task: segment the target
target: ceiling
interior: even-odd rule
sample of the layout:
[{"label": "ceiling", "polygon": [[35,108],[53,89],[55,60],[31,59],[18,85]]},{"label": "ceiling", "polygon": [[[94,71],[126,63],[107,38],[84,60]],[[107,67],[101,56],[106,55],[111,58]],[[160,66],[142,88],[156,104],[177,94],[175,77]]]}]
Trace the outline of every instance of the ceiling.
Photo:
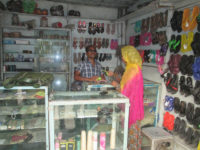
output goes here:
[{"label": "ceiling", "polygon": [[130,6],[139,5],[139,7],[140,7],[147,4],[148,3],[152,1],[153,0],[47,0],[49,1],[65,3],[76,4],[92,6],[111,7],[109,8],[129,8]]}]

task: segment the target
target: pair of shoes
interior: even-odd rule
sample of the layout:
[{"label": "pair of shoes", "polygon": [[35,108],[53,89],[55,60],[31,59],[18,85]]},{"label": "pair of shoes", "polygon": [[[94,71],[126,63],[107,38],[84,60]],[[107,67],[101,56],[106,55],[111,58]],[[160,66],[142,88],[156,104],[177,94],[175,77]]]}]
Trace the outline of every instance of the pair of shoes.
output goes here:
[{"label": "pair of shoes", "polygon": [[188,103],[186,110],[186,118],[190,124],[193,124],[194,116],[194,104],[190,103]]},{"label": "pair of shoes", "polygon": [[188,95],[192,95],[193,87],[193,81],[191,77],[187,77],[184,91],[185,95],[185,97],[190,96]]},{"label": "pair of shoes", "polygon": [[168,77],[166,84],[167,91],[172,94],[174,94],[178,92],[178,75],[176,74],[173,75],[173,78],[172,76],[169,72],[167,75],[168,76],[167,79]]},{"label": "pair of shoes", "polygon": [[86,29],[87,29],[86,24],[86,22],[84,21],[80,21],[79,20],[78,25],[77,31],[80,33],[85,33]]},{"label": "pair of shoes", "polygon": [[110,48],[113,50],[118,48],[118,40],[116,39],[112,39],[110,44]]}]

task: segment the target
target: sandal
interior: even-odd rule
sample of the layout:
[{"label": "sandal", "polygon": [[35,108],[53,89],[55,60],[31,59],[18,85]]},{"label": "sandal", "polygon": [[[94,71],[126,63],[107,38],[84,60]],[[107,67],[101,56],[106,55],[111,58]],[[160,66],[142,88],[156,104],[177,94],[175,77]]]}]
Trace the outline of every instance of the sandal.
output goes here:
[{"label": "sandal", "polygon": [[104,33],[104,23],[102,23],[101,26],[101,33]]},{"label": "sandal", "polygon": [[107,24],[106,31],[107,34],[110,34],[110,24]]},{"label": "sandal", "polygon": [[186,102],[185,101],[181,101],[180,104],[180,114],[178,114],[182,117],[184,117],[186,112]]},{"label": "sandal", "polygon": [[183,95],[184,95],[185,91],[185,85],[186,87],[185,82],[185,76],[181,76],[180,79],[179,83],[180,87],[180,94]]},{"label": "sandal", "polygon": [[80,34],[82,31],[82,24],[80,20],[78,23],[78,27],[77,30]]},{"label": "sandal", "polygon": [[100,33],[100,23],[97,23],[96,28],[96,32],[99,33]]},{"label": "sandal", "polygon": [[105,48],[108,48],[109,46],[109,39],[106,39]]},{"label": "sandal", "polygon": [[186,130],[185,137],[186,135],[185,140],[186,144],[192,144],[192,138],[194,131],[191,127],[188,127],[187,132]]},{"label": "sandal", "polygon": [[81,27],[81,32],[84,33],[85,33],[87,29],[86,24],[85,20],[84,22],[83,20]]},{"label": "sandal", "polygon": [[190,103],[188,103],[186,110],[186,117],[187,121],[191,124],[193,124],[194,116],[194,104]]},{"label": "sandal", "polygon": [[89,34],[92,34],[93,26],[92,27],[92,22],[89,22],[88,31]]},{"label": "sandal", "polygon": [[97,45],[97,38],[94,38],[93,43],[93,45],[96,49]]},{"label": "sandal", "polygon": [[112,35],[115,34],[115,24],[113,22],[112,27],[111,33]]},{"label": "sandal", "polygon": [[192,94],[193,87],[192,78],[191,77],[187,77],[186,81],[185,92],[185,97],[186,97]]},{"label": "sandal", "polygon": [[83,37],[81,37],[79,43],[79,47],[81,50],[84,46],[84,41]]},{"label": "sandal", "polygon": [[77,47],[77,40],[75,36],[73,39],[73,48],[76,49]]},{"label": "sandal", "polygon": [[174,100],[174,111],[175,113],[179,113],[180,111],[180,99],[177,97],[175,97]]},{"label": "sandal", "polygon": [[180,125],[178,133],[180,138],[183,139],[184,139],[186,131],[186,124],[185,120],[182,119],[180,123]]},{"label": "sandal", "polygon": [[181,120],[179,117],[176,117],[174,124],[174,131],[173,129],[174,133],[178,134],[180,126]]},{"label": "sandal", "polygon": [[105,38],[103,38],[102,43],[102,48],[106,48],[106,43]]},{"label": "sandal", "polygon": [[99,49],[100,49],[102,45],[101,44],[101,38],[98,38],[97,47]]},{"label": "sandal", "polygon": [[169,85],[169,87],[171,90],[170,89],[172,95],[173,94],[174,94],[178,92],[178,75],[176,74],[174,74],[172,79]]}]

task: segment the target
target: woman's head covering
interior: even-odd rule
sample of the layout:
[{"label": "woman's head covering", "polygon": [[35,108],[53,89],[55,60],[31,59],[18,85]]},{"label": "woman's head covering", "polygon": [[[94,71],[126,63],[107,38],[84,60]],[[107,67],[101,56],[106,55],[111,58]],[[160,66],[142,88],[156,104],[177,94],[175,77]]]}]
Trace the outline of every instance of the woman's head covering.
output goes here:
[{"label": "woman's head covering", "polygon": [[125,61],[127,64],[127,66],[132,65],[130,64],[139,65],[141,69],[142,65],[142,59],[139,53],[136,48],[133,48],[135,47],[128,45],[130,46],[126,46],[122,47],[121,52],[122,50],[122,56]]}]

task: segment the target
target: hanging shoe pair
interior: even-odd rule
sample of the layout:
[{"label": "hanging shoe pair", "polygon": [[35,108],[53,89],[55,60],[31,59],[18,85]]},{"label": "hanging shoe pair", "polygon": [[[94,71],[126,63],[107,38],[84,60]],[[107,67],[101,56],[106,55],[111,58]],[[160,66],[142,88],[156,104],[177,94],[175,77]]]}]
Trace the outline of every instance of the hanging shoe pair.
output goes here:
[{"label": "hanging shoe pair", "polygon": [[181,95],[184,95],[186,97],[192,95],[193,87],[193,82],[191,77],[187,77],[185,81],[185,77],[183,76],[181,76],[179,83],[180,81],[180,91]]},{"label": "hanging shoe pair", "polygon": [[179,52],[180,51],[181,43],[181,35],[176,35],[178,36],[172,35],[171,38],[172,39],[168,42],[170,50],[171,53],[175,53],[175,54]]},{"label": "hanging shoe pair", "polygon": [[84,21],[80,21],[79,20],[78,25],[77,31],[80,33],[85,33],[86,29],[87,29],[86,24],[86,22]]},{"label": "hanging shoe pair", "polygon": [[165,84],[168,92],[172,94],[173,94],[177,93],[178,89],[178,75],[176,74],[175,73],[172,78],[172,75],[169,73],[167,73],[167,76],[165,80]]}]

